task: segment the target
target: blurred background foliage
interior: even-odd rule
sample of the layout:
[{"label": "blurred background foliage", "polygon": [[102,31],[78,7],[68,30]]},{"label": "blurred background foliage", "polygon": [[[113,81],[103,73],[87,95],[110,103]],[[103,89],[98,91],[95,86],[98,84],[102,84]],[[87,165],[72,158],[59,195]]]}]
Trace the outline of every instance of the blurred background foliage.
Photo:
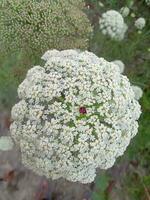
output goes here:
[{"label": "blurred background foliage", "polygon": [[[140,101],[142,108],[142,114],[139,123],[139,131],[136,137],[131,142],[124,155],[117,160],[114,167],[106,171],[99,171],[95,182],[91,186],[93,191],[92,196],[92,200],[150,200],[150,45],[150,8],[146,5],[145,0],[125,0],[121,1],[117,0],[86,0],[86,11],[94,29],[93,36],[90,42],[89,50],[93,52],[100,57],[103,57],[109,61],[120,60],[126,65],[124,74],[128,76],[132,84],[141,87],[144,93]],[[24,79],[24,75],[29,67],[41,62],[39,58],[32,57],[28,58],[21,53],[23,52],[19,52],[9,55],[0,55],[0,110],[10,110],[11,106],[17,101],[17,85]],[[114,41],[108,37],[101,34],[99,30],[99,18],[103,12],[112,9],[119,11],[123,6],[128,6],[130,9],[130,14],[124,19],[128,26],[128,30],[124,40],[120,42]],[[134,22],[139,17],[144,17],[146,20],[146,25],[140,34],[134,26]],[[26,58],[22,60],[22,56]]]}]

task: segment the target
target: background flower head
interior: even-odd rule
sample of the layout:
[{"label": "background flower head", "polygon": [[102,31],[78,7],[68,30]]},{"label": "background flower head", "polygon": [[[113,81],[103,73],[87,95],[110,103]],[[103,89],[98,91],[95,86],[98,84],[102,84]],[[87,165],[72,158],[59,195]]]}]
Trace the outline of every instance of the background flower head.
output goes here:
[{"label": "background flower head", "polygon": [[127,30],[127,25],[126,25],[122,16],[120,13],[114,10],[110,10],[102,14],[101,18],[99,19],[100,29],[104,35],[108,35],[109,36],[113,39],[118,40],[122,40],[124,37],[124,35]]},{"label": "background flower head", "polygon": [[34,0],[7,0],[0,2],[0,10],[1,8],[0,17],[0,44],[4,52],[4,48],[8,51],[23,50],[37,55],[38,51],[40,55],[48,49],[54,49],[52,48],[61,49],[75,48],[86,49],[88,46],[88,40],[92,31],[92,28],[88,19],[86,15],[83,11],[84,7],[84,2],[81,0],[72,1],[68,0],[61,0],[57,1],[53,0],[42,0],[38,1]]}]

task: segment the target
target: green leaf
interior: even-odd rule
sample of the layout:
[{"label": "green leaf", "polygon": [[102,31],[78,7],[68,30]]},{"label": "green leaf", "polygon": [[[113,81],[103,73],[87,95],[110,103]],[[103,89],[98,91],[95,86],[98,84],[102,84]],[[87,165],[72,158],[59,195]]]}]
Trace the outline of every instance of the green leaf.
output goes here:
[{"label": "green leaf", "polygon": [[96,193],[94,192],[92,196],[92,200],[106,200],[105,195],[104,193]]},{"label": "green leaf", "polygon": [[109,182],[109,177],[105,174],[103,174],[101,175],[96,178],[96,187],[101,191],[105,191],[108,186]]},{"label": "green leaf", "polygon": [[150,187],[150,175],[148,176],[144,176],[143,178],[143,182],[145,185]]}]

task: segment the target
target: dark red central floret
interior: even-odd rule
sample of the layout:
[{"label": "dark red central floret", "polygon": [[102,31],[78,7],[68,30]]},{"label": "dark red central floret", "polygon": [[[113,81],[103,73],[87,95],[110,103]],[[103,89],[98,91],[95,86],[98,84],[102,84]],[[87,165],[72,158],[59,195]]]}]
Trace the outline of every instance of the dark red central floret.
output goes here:
[{"label": "dark red central floret", "polygon": [[87,112],[86,108],[84,107],[80,107],[79,111],[81,115],[82,114],[86,114]]}]

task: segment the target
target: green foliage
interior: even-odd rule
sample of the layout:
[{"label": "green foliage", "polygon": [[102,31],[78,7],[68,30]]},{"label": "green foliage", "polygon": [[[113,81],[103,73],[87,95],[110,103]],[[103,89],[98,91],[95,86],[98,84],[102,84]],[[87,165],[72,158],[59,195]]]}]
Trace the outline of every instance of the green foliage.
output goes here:
[{"label": "green foliage", "polygon": [[124,189],[124,190],[129,197],[131,197],[132,200],[142,200],[147,199],[147,195],[149,195],[149,191],[148,190],[150,186],[150,176],[148,175],[142,175],[140,171],[141,171],[140,169],[136,169],[136,170],[131,173],[130,171],[128,175],[128,176],[125,177],[123,185]]},{"label": "green foliage", "polygon": [[109,176],[105,173],[103,173],[98,176],[97,177],[95,182],[96,186],[95,192],[94,190],[92,197],[92,200],[107,200],[107,194],[106,190],[109,184]]},{"label": "green foliage", "polygon": [[146,186],[150,187],[150,175],[146,176],[143,177],[143,182],[145,185]]},{"label": "green foliage", "polygon": [[26,73],[29,68],[30,67],[35,64],[37,63],[34,61],[38,59],[28,57],[21,52],[17,52],[17,53],[8,54],[7,56],[5,55],[1,55],[0,58],[0,109],[5,108],[10,109],[12,106],[17,100],[17,88],[19,84],[23,80]]}]

